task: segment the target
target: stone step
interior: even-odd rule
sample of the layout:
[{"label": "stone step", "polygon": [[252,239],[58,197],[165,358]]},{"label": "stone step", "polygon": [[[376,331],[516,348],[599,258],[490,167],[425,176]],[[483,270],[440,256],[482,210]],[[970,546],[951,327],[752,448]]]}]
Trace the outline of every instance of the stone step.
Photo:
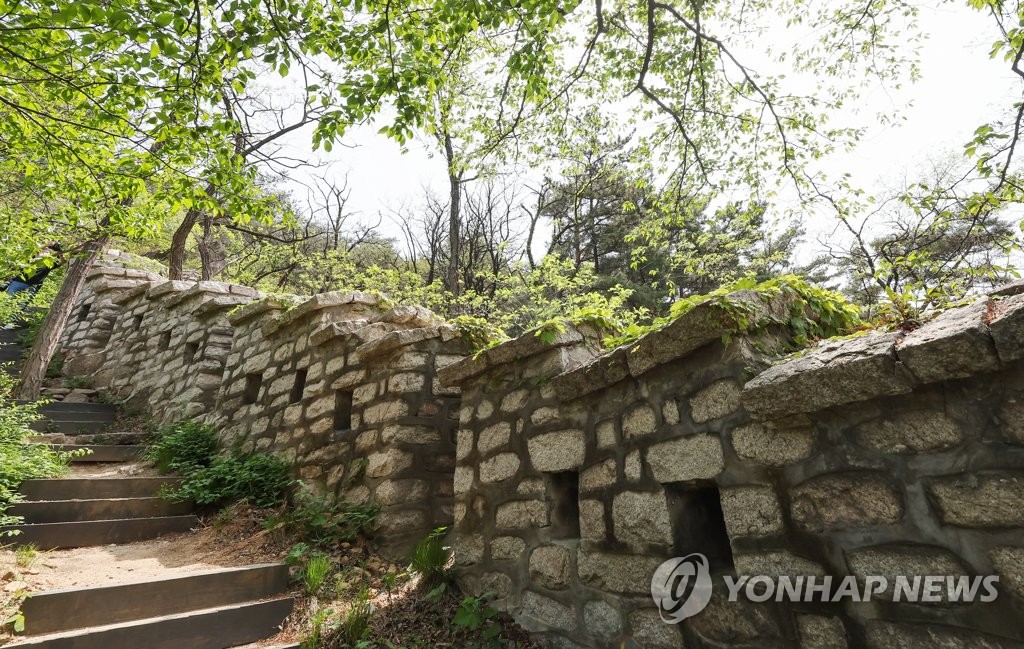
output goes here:
[{"label": "stone step", "polygon": [[192,504],[187,502],[175,503],[155,497],[145,498],[123,498],[84,500],[24,501],[13,504],[9,510],[10,514],[23,517],[26,524],[115,520],[121,519],[182,516],[192,512]]},{"label": "stone step", "polygon": [[275,635],[293,609],[294,601],[291,597],[260,602],[239,604],[158,617],[112,625],[81,629],[21,640],[8,646],[48,649],[219,649],[253,642]]},{"label": "stone step", "polygon": [[66,478],[25,480],[19,487],[19,492],[27,500],[45,500],[50,501],[84,499],[131,498],[154,497],[164,485],[174,485],[181,480],[175,477],[132,477],[130,478]]},{"label": "stone step", "polygon": [[71,522],[27,524],[5,527],[0,527],[0,531],[15,531],[19,532],[10,539],[16,545],[34,544],[40,550],[61,549],[136,542],[156,538],[163,535],[187,532],[198,525],[198,518],[192,515]]},{"label": "stone step", "polygon": [[65,631],[78,628],[108,625],[262,600],[286,593],[289,580],[288,566],[280,564],[262,564],[204,572],[155,581],[101,587],[53,591],[34,594],[23,603],[22,609],[26,622],[26,634],[34,636]]},{"label": "stone step", "polygon": [[126,462],[139,459],[145,455],[146,448],[142,446],[124,445],[114,446],[104,445],[51,444],[51,448],[58,451],[67,452],[75,452],[85,450],[92,452],[72,458],[72,462],[81,463]]}]

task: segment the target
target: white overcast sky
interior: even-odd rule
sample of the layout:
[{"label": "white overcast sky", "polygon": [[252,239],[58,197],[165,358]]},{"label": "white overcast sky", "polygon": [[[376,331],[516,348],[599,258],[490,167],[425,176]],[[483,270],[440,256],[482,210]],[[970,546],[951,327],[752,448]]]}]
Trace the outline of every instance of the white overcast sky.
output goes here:
[{"label": "white overcast sky", "polygon": [[[995,36],[993,19],[980,12],[968,9],[965,2],[943,2],[936,8],[923,8],[919,23],[929,37],[920,50],[922,79],[899,90],[877,89],[865,93],[855,112],[838,117],[869,126],[866,134],[854,152],[837,154],[824,162],[825,172],[834,177],[848,171],[856,184],[871,192],[900,186],[902,179],[924,168],[929,158],[940,158],[948,152],[959,152],[979,124],[1005,114],[1016,85],[1006,62],[989,60],[988,53]],[[339,178],[348,172],[352,192],[348,208],[361,219],[375,221],[378,213],[407,204],[419,204],[427,187],[444,196],[446,185],[443,160],[431,157],[423,142],[410,142],[405,153],[400,146],[368,127],[354,129],[345,140],[355,148],[338,147],[329,154],[310,152],[310,129],[297,132],[286,143],[286,152],[296,158],[330,160],[330,166],[315,172]],[[807,214],[804,219],[808,241],[829,236],[836,222],[826,215]],[[894,125],[881,125],[874,119],[877,114],[890,114],[899,109],[905,119]],[[398,237],[398,230],[386,221],[382,227],[387,234]],[[291,186],[297,198],[304,198],[305,190],[297,185]]]}]

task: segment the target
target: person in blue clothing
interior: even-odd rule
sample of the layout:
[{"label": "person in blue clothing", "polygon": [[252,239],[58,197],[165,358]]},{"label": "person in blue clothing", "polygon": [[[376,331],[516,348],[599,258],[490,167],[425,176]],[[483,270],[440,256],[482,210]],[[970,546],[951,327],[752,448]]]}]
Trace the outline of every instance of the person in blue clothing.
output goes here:
[{"label": "person in blue clothing", "polygon": [[7,284],[5,291],[8,295],[17,295],[28,291],[24,297],[30,299],[38,290],[51,271],[64,263],[64,258],[60,244],[54,243],[47,246],[39,257],[35,260],[33,264],[16,277],[11,279]]}]

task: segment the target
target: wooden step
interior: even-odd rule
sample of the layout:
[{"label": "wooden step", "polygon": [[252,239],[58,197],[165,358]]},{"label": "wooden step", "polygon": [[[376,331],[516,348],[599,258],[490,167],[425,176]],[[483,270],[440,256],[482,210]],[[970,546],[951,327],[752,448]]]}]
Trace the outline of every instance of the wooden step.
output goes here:
[{"label": "wooden step", "polygon": [[48,419],[36,420],[30,424],[30,428],[35,431],[43,433],[60,433],[68,435],[90,434],[101,433],[106,427],[110,426],[112,422],[100,421],[56,421]]},{"label": "wooden step", "polygon": [[192,515],[90,521],[25,524],[0,528],[0,532],[9,531],[19,531],[9,540],[16,545],[33,544],[42,550],[73,548],[134,542],[156,538],[163,535],[187,532],[198,525],[198,518]]},{"label": "wooden step", "polygon": [[19,338],[25,330],[23,328],[15,329],[4,329],[0,328],[0,344],[18,344]]},{"label": "wooden step", "polygon": [[146,450],[145,447],[124,445],[118,446],[98,445],[55,444],[50,446],[55,450],[64,452],[91,451],[85,454],[72,458],[72,462],[81,463],[126,462],[138,459],[144,456]]},{"label": "wooden step", "polygon": [[151,437],[152,433],[138,432],[105,432],[99,433],[76,435],[68,435],[57,433],[34,435],[28,441],[35,443],[66,444],[88,446],[93,445],[116,446],[130,445],[140,446]]},{"label": "wooden step", "polygon": [[181,478],[171,477],[132,477],[128,478],[64,478],[27,480],[21,483],[18,490],[25,500],[45,500],[49,501],[87,499],[124,498],[140,498],[157,496],[162,486],[177,484]]},{"label": "wooden step", "polygon": [[26,634],[34,636],[79,628],[113,624],[261,600],[283,594],[288,589],[289,571],[285,564],[263,564],[205,572],[162,580],[102,587],[53,591],[34,594],[23,603],[22,609],[26,622]]},{"label": "wooden step", "polygon": [[240,604],[158,617],[112,625],[82,629],[20,640],[8,646],[47,649],[219,649],[253,642],[274,636],[293,609],[294,601],[291,597],[260,602]]},{"label": "wooden step", "polygon": [[[111,404],[97,403],[80,403],[59,401],[43,404],[38,407],[38,411],[44,415],[59,418],[67,418],[73,416],[90,415],[112,421],[116,418],[118,410],[117,406]],[[32,402],[17,400],[17,404],[24,405]]]},{"label": "wooden step", "polygon": [[173,503],[158,497],[128,498],[79,500],[39,501],[24,501],[13,504],[9,510],[10,514],[23,517],[25,524],[112,520],[135,518],[181,516],[192,512],[192,503]]}]

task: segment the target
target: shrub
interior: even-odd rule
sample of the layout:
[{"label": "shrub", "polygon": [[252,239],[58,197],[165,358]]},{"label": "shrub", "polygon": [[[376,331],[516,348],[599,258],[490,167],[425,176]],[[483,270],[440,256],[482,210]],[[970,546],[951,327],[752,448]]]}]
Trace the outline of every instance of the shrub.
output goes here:
[{"label": "shrub", "polygon": [[217,451],[217,439],[214,429],[208,425],[188,421],[177,423],[161,431],[156,442],[148,449],[148,458],[155,463],[160,471],[164,473],[176,471],[186,474],[198,469],[210,466],[213,462]]},{"label": "shrub", "polygon": [[291,482],[288,464],[272,455],[256,454],[248,456],[220,456],[213,459],[209,466],[195,468],[186,474],[183,481],[176,487],[164,489],[163,496],[173,501],[192,501],[199,505],[223,504],[236,500],[245,500],[257,507],[272,507],[280,504],[284,501],[287,489]]},{"label": "shrub", "polygon": [[65,473],[72,454],[56,452],[44,444],[25,444],[26,439],[36,434],[30,427],[31,423],[40,418],[34,405],[17,405],[9,397],[15,381],[0,368],[0,525],[18,524],[22,520],[18,517],[6,515],[5,510],[17,499],[16,490],[22,481],[33,478],[57,477]]},{"label": "shrub", "polygon": [[446,528],[442,527],[436,529],[426,537],[417,543],[412,552],[410,562],[410,569],[420,575],[423,587],[430,587],[447,581],[449,576],[448,565],[452,555],[451,548],[445,545],[443,538]]}]

